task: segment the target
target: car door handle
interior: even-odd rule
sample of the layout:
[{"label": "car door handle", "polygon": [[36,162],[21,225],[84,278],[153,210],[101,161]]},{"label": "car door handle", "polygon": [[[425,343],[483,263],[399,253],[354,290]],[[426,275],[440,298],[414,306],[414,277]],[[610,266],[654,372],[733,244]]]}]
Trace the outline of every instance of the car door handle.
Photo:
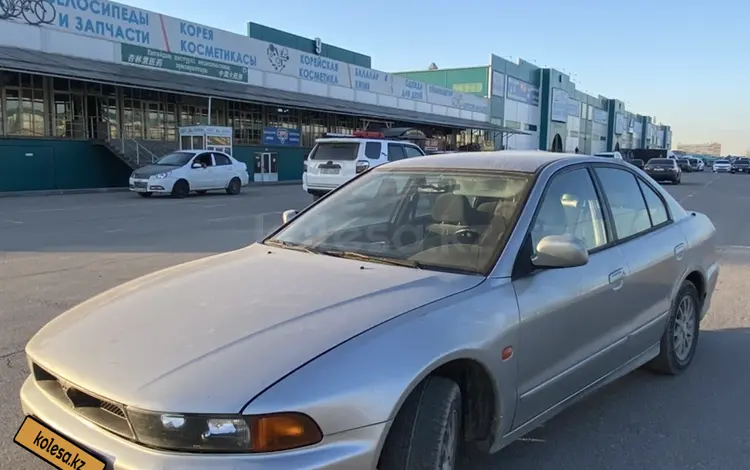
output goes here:
[{"label": "car door handle", "polygon": [[621,289],[624,283],[624,280],[626,273],[624,268],[619,268],[609,274],[609,282],[612,286],[613,290],[617,290]]},{"label": "car door handle", "polygon": [[674,249],[674,253],[677,260],[681,260],[684,256],[685,248],[685,244],[683,243],[679,243],[681,244],[676,245]]}]

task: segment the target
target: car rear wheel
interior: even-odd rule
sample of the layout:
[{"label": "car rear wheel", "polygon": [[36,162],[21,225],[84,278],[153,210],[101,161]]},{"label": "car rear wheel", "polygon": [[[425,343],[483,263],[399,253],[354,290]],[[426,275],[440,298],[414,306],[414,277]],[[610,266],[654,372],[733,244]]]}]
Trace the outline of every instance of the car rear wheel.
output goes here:
[{"label": "car rear wheel", "polygon": [[378,467],[379,470],[454,470],[457,466],[462,427],[461,391],[455,382],[447,378],[432,376],[420,383],[407,399],[395,419],[385,442]]},{"label": "car rear wheel", "polygon": [[682,285],[674,302],[671,310],[666,329],[661,339],[659,355],[648,364],[649,368],[656,372],[669,375],[678,375],[687,369],[692,362],[697,346],[700,328],[700,297],[694,284],[686,280]]},{"label": "car rear wheel", "polygon": [[240,179],[236,177],[235,177],[230,180],[230,181],[226,189],[226,193],[230,195],[236,195],[240,193],[241,191],[242,185]]},{"label": "car rear wheel", "polygon": [[137,194],[142,197],[147,198],[152,196],[154,194],[151,192],[138,192]]},{"label": "car rear wheel", "polygon": [[178,180],[174,185],[172,189],[171,196],[175,198],[184,198],[189,195],[190,189],[188,182],[185,180]]}]

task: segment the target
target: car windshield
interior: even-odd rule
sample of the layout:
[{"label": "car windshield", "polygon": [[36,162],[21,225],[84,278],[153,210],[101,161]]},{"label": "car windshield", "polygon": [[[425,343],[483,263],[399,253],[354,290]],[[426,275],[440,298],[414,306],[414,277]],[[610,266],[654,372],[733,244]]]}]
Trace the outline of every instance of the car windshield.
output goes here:
[{"label": "car windshield", "polygon": [[265,244],[333,256],[393,264],[415,268],[472,274],[487,274],[493,266],[516,220],[517,214],[527,194],[532,176],[528,174],[490,171],[420,169],[378,169],[367,173],[343,186],[297,217],[275,235],[265,240]]},{"label": "car windshield", "polygon": [[657,158],[655,159],[651,159],[648,163],[648,164],[653,165],[673,165],[673,160],[671,159],[663,159]]},{"label": "car windshield", "polygon": [[746,164],[750,163],[750,160],[746,158],[740,158],[735,161],[735,164]]},{"label": "car windshield", "polygon": [[729,164],[729,162],[728,160],[718,159],[720,160],[715,160],[714,163],[719,164]]},{"label": "car windshield", "polygon": [[155,164],[157,165],[176,166],[182,166],[188,163],[195,154],[188,152],[174,152],[160,158]]},{"label": "car windshield", "polygon": [[341,161],[343,160],[352,161],[357,158],[360,142],[318,142],[308,158],[311,160]]}]

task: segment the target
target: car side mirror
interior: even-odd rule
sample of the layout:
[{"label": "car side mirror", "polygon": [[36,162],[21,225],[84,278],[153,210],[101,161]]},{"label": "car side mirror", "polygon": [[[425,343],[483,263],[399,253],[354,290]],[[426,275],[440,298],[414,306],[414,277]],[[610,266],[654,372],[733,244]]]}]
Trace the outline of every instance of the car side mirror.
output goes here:
[{"label": "car side mirror", "polygon": [[287,210],[282,213],[282,220],[283,224],[287,223],[291,220],[297,215],[297,211],[295,210]]},{"label": "car side mirror", "polygon": [[570,235],[550,235],[541,239],[536,247],[536,255],[531,259],[533,266],[541,268],[565,268],[581,266],[587,264],[589,260],[588,250],[581,240]]},{"label": "car side mirror", "polygon": [[199,169],[203,167],[202,166],[200,163],[193,163],[191,166],[191,168],[195,169]]}]

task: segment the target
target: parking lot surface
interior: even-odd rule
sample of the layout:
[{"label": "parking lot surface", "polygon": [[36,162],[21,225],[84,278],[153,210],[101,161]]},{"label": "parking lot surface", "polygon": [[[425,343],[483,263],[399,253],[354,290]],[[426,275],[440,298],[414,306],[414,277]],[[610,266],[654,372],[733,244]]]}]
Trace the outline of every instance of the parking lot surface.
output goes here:
[{"label": "parking lot surface", "polygon": [[[750,253],[750,175],[696,173],[684,175],[682,185],[665,187],[689,209],[707,213],[717,226],[722,256],[722,272],[709,316],[703,323],[698,351],[690,371],[675,379],[638,371],[596,393],[496,455],[473,461],[466,470],[589,470],[632,470],[743,469],[750,460],[750,428],[747,424],[750,371]],[[11,440],[22,420],[17,392],[28,373],[23,352],[26,341],[47,321],[87,298],[130,279],[181,262],[245,246],[279,225],[281,210],[304,207],[311,200],[298,186],[248,187],[240,196],[210,195],[179,200],[156,198],[147,201],[129,193],[0,199],[0,398],[0,469],[36,470],[50,467],[15,446]]]}]

